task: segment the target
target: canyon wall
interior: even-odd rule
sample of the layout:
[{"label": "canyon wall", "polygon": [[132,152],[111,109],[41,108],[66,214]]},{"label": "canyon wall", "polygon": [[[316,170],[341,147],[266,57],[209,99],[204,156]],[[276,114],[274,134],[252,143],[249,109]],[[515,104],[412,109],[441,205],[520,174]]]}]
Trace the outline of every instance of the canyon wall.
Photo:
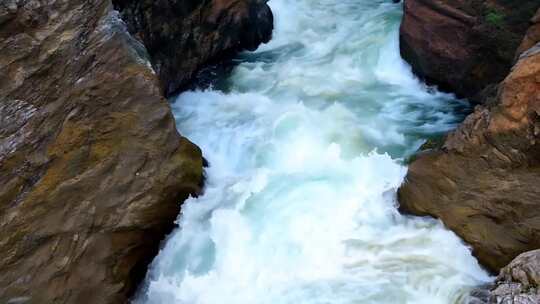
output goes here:
[{"label": "canyon wall", "polygon": [[169,0],[165,1],[143,0],[113,0],[114,5],[121,13],[122,19],[126,22],[131,33],[144,43],[152,59],[154,68],[162,82],[166,94],[170,94],[183,87],[205,63],[211,60],[216,60],[235,52],[246,49],[253,50],[257,48],[260,43],[269,41],[271,37],[273,28],[273,16],[271,10],[266,4],[267,0],[244,0],[240,1],[230,0]]},{"label": "canyon wall", "polygon": [[481,102],[485,95],[494,91],[494,87],[506,77],[515,60],[515,53],[529,25],[529,21],[540,4],[539,0],[526,0],[522,1],[504,0],[405,0],[404,5],[404,16],[400,31],[401,56],[411,64],[415,73],[431,84],[437,85],[440,89],[452,92],[462,97],[466,97],[475,102]]},{"label": "canyon wall", "polygon": [[201,192],[203,161],[200,149],[178,133],[165,93],[181,87],[205,62],[243,48],[252,48],[270,38],[272,23],[271,14],[264,1],[253,0],[233,1],[120,1],[113,3],[108,0],[8,0],[0,2],[0,232],[0,303],[124,303],[133,292],[159,248],[160,241],[172,229],[182,201]]},{"label": "canyon wall", "polygon": [[[540,1],[484,1],[485,14],[476,14],[468,5],[479,1],[466,2],[457,0],[439,1],[407,0],[401,38],[403,50],[415,71],[433,83],[439,83],[466,96],[480,96],[480,104],[458,128],[447,136],[442,147],[420,153],[410,166],[405,182],[399,191],[400,209],[405,212],[437,217],[472,246],[473,252],[484,266],[496,272],[521,253],[540,248],[540,124],[540,37],[539,30],[540,11],[534,14],[540,5]],[[520,44],[510,39],[510,43],[493,44],[479,38],[478,28],[490,22],[501,35],[511,32],[520,36]],[[519,28],[522,23],[527,24],[528,31]],[[503,56],[499,52],[510,52]],[[496,85],[500,77],[505,78]],[[525,21],[518,19],[527,16]]]}]

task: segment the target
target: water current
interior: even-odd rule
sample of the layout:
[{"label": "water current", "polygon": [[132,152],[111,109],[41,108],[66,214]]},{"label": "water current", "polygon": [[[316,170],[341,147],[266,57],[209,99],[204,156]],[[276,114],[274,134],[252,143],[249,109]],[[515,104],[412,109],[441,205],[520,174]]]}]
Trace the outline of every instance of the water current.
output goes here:
[{"label": "water current", "polygon": [[179,227],[170,235],[158,257],[154,261],[135,303],[235,304],[412,303],[462,303],[471,287],[490,280],[461,240],[435,219],[401,216],[397,210],[396,192],[406,173],[406,159],[427,139],[452,129],[463,117],[460,111],[468,106],[465,102],[427,87],[414,77],[409,66],[400,58],[398,36],[403,7],[388,0],[270,0],[275,17],[274,39],[254,52],[240,55],[240,63],[220,85],[211,89],[186,92],[175,98],[173,108],[180,132],[201,147],[208,163],[205,195],[186,201],[178,218]]}]

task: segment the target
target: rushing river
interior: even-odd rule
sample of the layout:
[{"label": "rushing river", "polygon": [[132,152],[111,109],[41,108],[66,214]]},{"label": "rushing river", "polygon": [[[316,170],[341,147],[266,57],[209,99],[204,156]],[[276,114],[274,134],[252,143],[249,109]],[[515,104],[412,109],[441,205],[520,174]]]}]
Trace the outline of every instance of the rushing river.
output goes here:
[{"label": "rushing river", "polygon": [[470,287],[490,280],[462,242],[435,220],[402,216],[396,210],[396,191],[406,174],[405,160],[425,139],[451,129],[463,117],[456,111],[466,105],[451,96],[428,89],[414,77],[399,55],[398,30],[403,8],[389,0],[272,0],[270,4],[276,17],[274,39],[254,52],[241,55],[242,62],[220,85],[220,89],[187,92],[177,97],[173,106],[179,130],[202,148],[209,163],[205,195],[186,202],[178,219],[180,227],[172,234],[151,267],[147,280],[136,301],[142,303],[230,304],[379,303],[462,303]]}]

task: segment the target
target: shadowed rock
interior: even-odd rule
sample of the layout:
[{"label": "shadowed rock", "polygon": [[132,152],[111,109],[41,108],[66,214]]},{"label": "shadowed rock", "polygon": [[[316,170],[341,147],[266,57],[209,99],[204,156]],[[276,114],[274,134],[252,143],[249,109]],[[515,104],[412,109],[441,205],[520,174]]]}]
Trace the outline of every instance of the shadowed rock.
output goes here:
[{"label": "shadowed rock", "polygon": [[[210,58],[237,45],[253,48],[258,38],[232,31],[246,29],[256,10],[248,1],[203,1],[181,1],[194,17],[189,21],[171,11],[156,13],[157,8],[147,8],[139,1],[138,17],[151,18],[127,22],[140,40],[132,37],[109,0],[4,0],[0,5],[0,303],[124,303],[146,271],[146,267],[158,250],[160,241],[171,229],[184,199],[201,191],[203,161],[200,150],[177,132],[169,105],[163,94],[163,86],[170,87],[187,80],[193,71]],[[188,53],[179,52],[169,61],[162,59],[177,50],[192,50]],[[183,45],[202,40],[206,47]],[[144,22],[166,16],[150,25]],[[150,45],[150,55],[141,41]],[[188,23],[178,28],[178,20]],[[158,7],[167,1],[156,1]],[[258,6],[267,14],[267,7]]]},{"label": "shadowed rock", "polygon": [[532,48],[536,43],[536,42],[540,41],[540,8],[531,20],[531,25],[527,31],[523,40],[518,49],[516,53],[516,59],[524,52]]},{"label": "shadowed rock", "polygon": [[477,0],[406,0],[404,4],[404,16],[400,31],[401,55],[413,68],[414,72],[429,83],[438,85],[441,89],[456,93],[460,96],[470,98],[479,103],[483,97],[482,90],[492,85],[496,85],[506,77],[514,61],[514,55],[528,26],[528,21],[540,4],[537,0],[515,1],[497,0],[493,1]]},{"label": "shadowed rock", "polygon": [[472,246],[474,253],[483,265],[496,272],[522,252],[540,248],[540,173],[540,43],[537,44],[522,54],[510,73],[500,85],[496,102],[490,105],[480,106],[453,132],[448,135],[442,149],[421,154],[411,165],[405,182],[399,191],[401,210],[412,213],[437,217]]},{"label": "shadowed rock", "polygon": [[121,11],[122,17],[126,22],[130,31],[145,44],[152,59],[153,65],[163,84],[165,93],[169,94],[177,90],[186,84],[202,66],[210,60],[216,60],[231,53],[247,49],[254,50],[261,43],[269,42],[273,28],[273,18],[271,10],[266,4],[267,0],[166,0],[162,1],[146,0],[113,0],[115,7]]}]

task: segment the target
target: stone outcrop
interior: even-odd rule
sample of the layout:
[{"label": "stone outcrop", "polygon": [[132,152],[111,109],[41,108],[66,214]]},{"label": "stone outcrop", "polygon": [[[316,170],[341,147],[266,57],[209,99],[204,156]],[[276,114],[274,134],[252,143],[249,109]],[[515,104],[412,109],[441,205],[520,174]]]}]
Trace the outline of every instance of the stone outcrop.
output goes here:
[{"label": "stone outcrop", "polygon": [[269,42],[273,28],[273,18],[271,10],[266,4],[267,0],[212,0],[208,1],[180,0],[157,1],[151,0],[113,0],[115,7],[119,10],[129,29],[139,40],[143,41],[151,57],[156,71],[162,81],[166,94],[172,93],[185,85],[204,64],[211,60],[225,56],[230,53],[245,49],[253,50],[261,43]]},{"label": "stone outcrop", "polygon": [[540,4],[537,0],[514,1],[500,0],[406,0],[404,4],[404,16],[400,31],[401,52],[404,59],[410,63],[416,74],[423,78],[429,83],[438,85],[440,89],[453,92],[479,102],[484,94],[479,94],[482,90],[498,83],[505,78],[513,64],[515,52],[519,45],[528,26],[528,21]]},{"label": "stone outcrop", "polygon": [[470,304],[535,304],[540,303],[540,250],[536,250],[521,254],[508,265],[502,269],[494,285],[486,288],[481,288],[473,291]]},{"label": "stone outcrop", "polygon": [[[201,191],[203,161],[200,149],[177,133],[171,111],[163,92],[181,73],[184,81],[203,63],[234,45],[254,47],[257,37],[249,36],[248,42],[239,42],[247,33],[233,33],[245,29],[256,9],[246,1],[176,1],[199,11],[195,17],[208,16],[204,24],[184,20],[189,28],[177,28],[173,10],[162,13],[169,17],[153,23],[159,30],[135,17],[125,25],[109,0],[3,0],[0,4],[0,303],[124,303],[142,278],[148,264],[158,251],[160,240],[172,229],[182,200]],[[191,48],[166,39],[176,39],[187,44],[199,39],[210,45],[188,55],[180,53],[170,63],[163,59],[167,54]],[[166,1],[156,1],[156,12],[143,5],[137,12],[150,19]],[[137,40],[127,31],[138,27]],[[151,36],[158,31],[170,31],[166,36]],[[147,3],[151,1],[129,1],[130,5]],[[151,27],[146,34],[141,32],[146,26]],[[150,44],[150,54],[142,42]],[[167,47],[166,51],[159,50],[159,45]],[[261,14],[269,14],[264,6]],[[251,10],[240,11],[243,5]],[[178,63],[178,71],[172,66]]]},{"label": "stone outcrop", "polygon": [[540,248],[540,173],[540,42],[535,40],[535,45],[522,53],[510,73],[500,85],[494,102],[476,108],[456,130],[448,135],[442,148],[421,153],[411,165],[405,182],[399,191],[401,210],[410,213],[437,217],[472,246],[474,253],[483,265],[496,272],[521,253]]}]

